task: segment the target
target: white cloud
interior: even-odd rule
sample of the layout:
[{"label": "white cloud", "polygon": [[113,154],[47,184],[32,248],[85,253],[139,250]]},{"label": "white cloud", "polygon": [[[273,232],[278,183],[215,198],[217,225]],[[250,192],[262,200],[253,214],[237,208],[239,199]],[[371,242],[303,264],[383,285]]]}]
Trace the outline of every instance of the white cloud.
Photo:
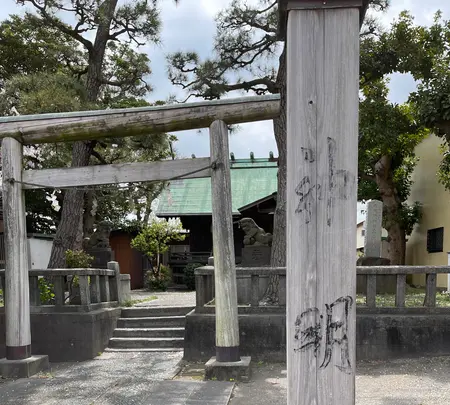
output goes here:
[{"label": "white cloud", "polygon": [[214,18],[218,12],[219,12],[229,4],[229,0],[202,0],[199,2],[203,11],[204,11],[212,18]]}]

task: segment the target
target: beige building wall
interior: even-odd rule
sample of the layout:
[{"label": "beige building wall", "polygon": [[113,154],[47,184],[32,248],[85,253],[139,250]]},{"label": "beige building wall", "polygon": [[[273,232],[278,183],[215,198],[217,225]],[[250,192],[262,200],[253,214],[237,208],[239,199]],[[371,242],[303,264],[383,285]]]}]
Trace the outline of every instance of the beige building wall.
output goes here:
[{"label": "beige building wall", "polygon": [[[414,230],[407,243],[406,260],[406,264],[411,265],[445,265],[448,263],[447,254],[450,250],[450,192],[446,191],[442,185],[438,182],[437,173],[442,157],[440,150],[440,146],[442,142],[438,137],[431,135],[420,144],[416,149],[416,154],[420,159],[412,175],[413,184],[408,202],[412,203],[417,200],[423,204],[423,216],[421,222],[415,226]],[[441,227],[444,227],[444,231],[443,252],[428,253],[427,248],[427,230]],[[448,282],[447,275],[438,275],[437,283],[438,287],[444,288],[448,288]],[[425,285],[425,276],[418,276],[413,278],[413,284]]]},{"label": "beige building wall", "polygon": [[357,244],[356,246],[357,250],[365,248],[364,247],[364,232],[365,230],[364,225],[364,221],[361,221],[361,222],[357,224],[357,232],[356,236]]}]

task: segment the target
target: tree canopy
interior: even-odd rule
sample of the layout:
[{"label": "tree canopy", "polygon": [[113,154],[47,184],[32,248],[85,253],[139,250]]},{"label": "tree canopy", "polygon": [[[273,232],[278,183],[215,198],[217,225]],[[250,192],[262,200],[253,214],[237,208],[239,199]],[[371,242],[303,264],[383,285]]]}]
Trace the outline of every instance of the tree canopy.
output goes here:
[{"label": "tree canopy", "polygon": [[[151,105],[143,98],[152,89],[148,82],[150,71],[148,54],[136,51],[136,46],[148,41],[159,42],[160,21],[156,2],[138,1],[120,2],[108,0],[99,5],[97,1],[91,0],[80,2],[62,2],[50,0],[25,0],[18,2],[33,6],[36,13],[26,13],[23,17],[12,15],[0,24],[0,53],[2,60],[0,71],[0,111],[1,115],[28,114]],[[151,199],[161,189],[162,183],[147,184],[133,184],[99,187],[88,193],[71,190],[33,190],[26,193],[28,231],[53,233],[64,216],[73,217],[83,212],[83,227],[88,236],[98,219],[109,219],[119,226],[130,212],[134,212],[138,219],[149,218]],[[176,138],[163,134],[125,139],[111,139],[90,144],[85,164],[102,164],[138,161],[158,160],[173,156],[171,142]],[[25,167],[34,169],[72,166],[74,143],[29,146],[25,154]],[[64,210],[64,206],[72,204],[72,200],[66,196],[75,194],[84,200],[82,211]],[[74,228],[66,227],[59,237],[65,240],[64,232],[74,232]],[[76,21],[71,25],[64,21]],[[57,211],[53,208],[63,206]],[[71,245],[66,248],[77,248]]]},{"label": "tree canopy", "polygon": [[411,233],[421,214],[420,205],[416,203],[408,206],[407,201],[412,186],[411,175],[417,161],[415,154],[415,148],[425,137],[429,132],[415,120],[412,108],[407,104],[399,105],[388,102],[387,80],[377,80],[363,86],[360,107],[360,130],[358,172],[358,200],[366,200],[377,199],[383,201],[383,226],[388,231],[389,251],[389,258],[392,264],[404,264],[406,248],[406,236]]}]

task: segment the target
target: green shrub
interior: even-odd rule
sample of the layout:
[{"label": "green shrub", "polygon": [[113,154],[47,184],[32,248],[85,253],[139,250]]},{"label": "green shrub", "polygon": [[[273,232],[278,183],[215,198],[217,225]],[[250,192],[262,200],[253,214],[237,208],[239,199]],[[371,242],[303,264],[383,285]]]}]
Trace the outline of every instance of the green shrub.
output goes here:
[{"label": "green shrub", "polygon": [[166,291],[168,286],[171,281],[171,276],[169,267],[161,265],[159,275],[152,271],[147,271],[145,279],[145,285],[148,290],[153,291]]},{"label": "green shrub", "polygon": [[[68,250],[65,252],[66,266],[68,268],[90,268],[95,258],[82,250]],[[79,287],[79,281],[78,276],[74,276],[72,280],[72,287]],[[88,280],[90,284],[90,276]]]},{"label": "green shrub", "polygon": [[40,293],[40,299],[42,304],[47,305],[45,304],[50,304],[52,303],[55,296],[54,292],[54,288],[53,284],[52,284],[44,278],[39,278],[38,282]]},{"label": "green shrub", "polygon": [[195,269],[199,267],[202,267],[203,265],[199,263],[190,263],[185,267],[184,272],[184,280],[185,284],[188,288],[190,290],[194,291],[195,289]]},{"label": "green shrub", "polygon": [[82,250],[67,250],[65,253],[66,264],[67,268],[89,268],[94,260],[94,257]]}]

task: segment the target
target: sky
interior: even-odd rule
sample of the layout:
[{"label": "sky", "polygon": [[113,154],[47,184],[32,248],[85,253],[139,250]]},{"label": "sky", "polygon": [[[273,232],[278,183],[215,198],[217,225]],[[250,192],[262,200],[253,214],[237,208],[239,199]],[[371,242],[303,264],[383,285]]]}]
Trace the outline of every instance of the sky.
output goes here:
[{"label": "sky", "polygon": [[[172,85],[167,77],[167,66],[165,55],[169,53],[181,50],[196,50],[201,57],[207,57],[212,55],[212,45],[215,32],[214,16],[221,10],[230,4],[231,0],[181,0],[177,6],[172,0],[161,0],[160,4],[163,27],[161,35],[161,44],[145,46],[141,49],[148,53],[151,61],[152,75],[149,80],[155,90],[148,96],[149,100],[166,100],[171,94],[182,100],[187,95],[180,89]],[[268,157],[271,150],[277,155],[277,151],[271,120],[240,125],[239,130],[230,136],[230,149],[237,158],[246,158],[252,150],[256,157]],[[410,10],[419,24],[431,24],[434,13],[439,9],[443,11],[444,17],[450,18],[450,2],[439,0],[392,0],[390,10],[381,17],[381,21],[386,27],[404,9]],[[175,146],[180,157],[190,157],[193,153],[198,157],[204,157],[209,156],[209,143],[207,130],[199,131],[185,131],[176,133],[179,140]],[[414,81],[408,75],[394,75],[391,80],[391,90],[390,97],[392,101],[401,103],[406,100],[409,94],[414,88]],[[11,13],[23,13],[25,7],[16,5],[15,0],[1,0],[0,18],[4,19]],[[259,0],[246,0],[251,3],[255,3]]]},{"label": "sky", "polygon": [[[186,95],[178,88],[173,86],[167,78],[167,66],[165,55],[177,51],[193,50],[199,53],[200,57],[207,57],[212,55],[212,47],[215,30],[214,16],[221,10],[230,4],[231,0],[181,0],[177,6],[172,0],[161,0],[161,14],[163,25],[161,36],[161,44],[146,46],[142,48],[149,56],[151,61],[152,75],[149,80],[155,90],[148,96],[149,100],[165,100],[171,95],[176,95],[178,99],[183,99]],[[251,150],[256,157],[268,157],[271,150],[277,155],[277,150],[271,121],[258,122],[240,125],[238,131],[230,136],[230,151],[234,153],[237,158],[249,157]],[[414,16],[418,24],[430,24],[436,11],[441,10],[445,18],[450,18],[450,2],[439,0],[391,0],[391,6],[388,12],[381,16],[380,20],[382,24],[388,27],[391,21],[403,10],[409,10]],[[209,156],[209,142],[207,130],[200,131],[185,131],[177,133],[178,141],[175,146],[179,157],[190,157],[193,153],[198,157],[204,157]],[[390,98],[393,102],[400,103],[406,101],[410,92],[414,90],[414,81],[409,75],[392,75],[390,87]],[[6,18],[10,13],[23,14],[25,7],[16,5],[15,0],[1,0],[0,19]],[[246,0],[250,3],[257,3],[259,0]]]}]

